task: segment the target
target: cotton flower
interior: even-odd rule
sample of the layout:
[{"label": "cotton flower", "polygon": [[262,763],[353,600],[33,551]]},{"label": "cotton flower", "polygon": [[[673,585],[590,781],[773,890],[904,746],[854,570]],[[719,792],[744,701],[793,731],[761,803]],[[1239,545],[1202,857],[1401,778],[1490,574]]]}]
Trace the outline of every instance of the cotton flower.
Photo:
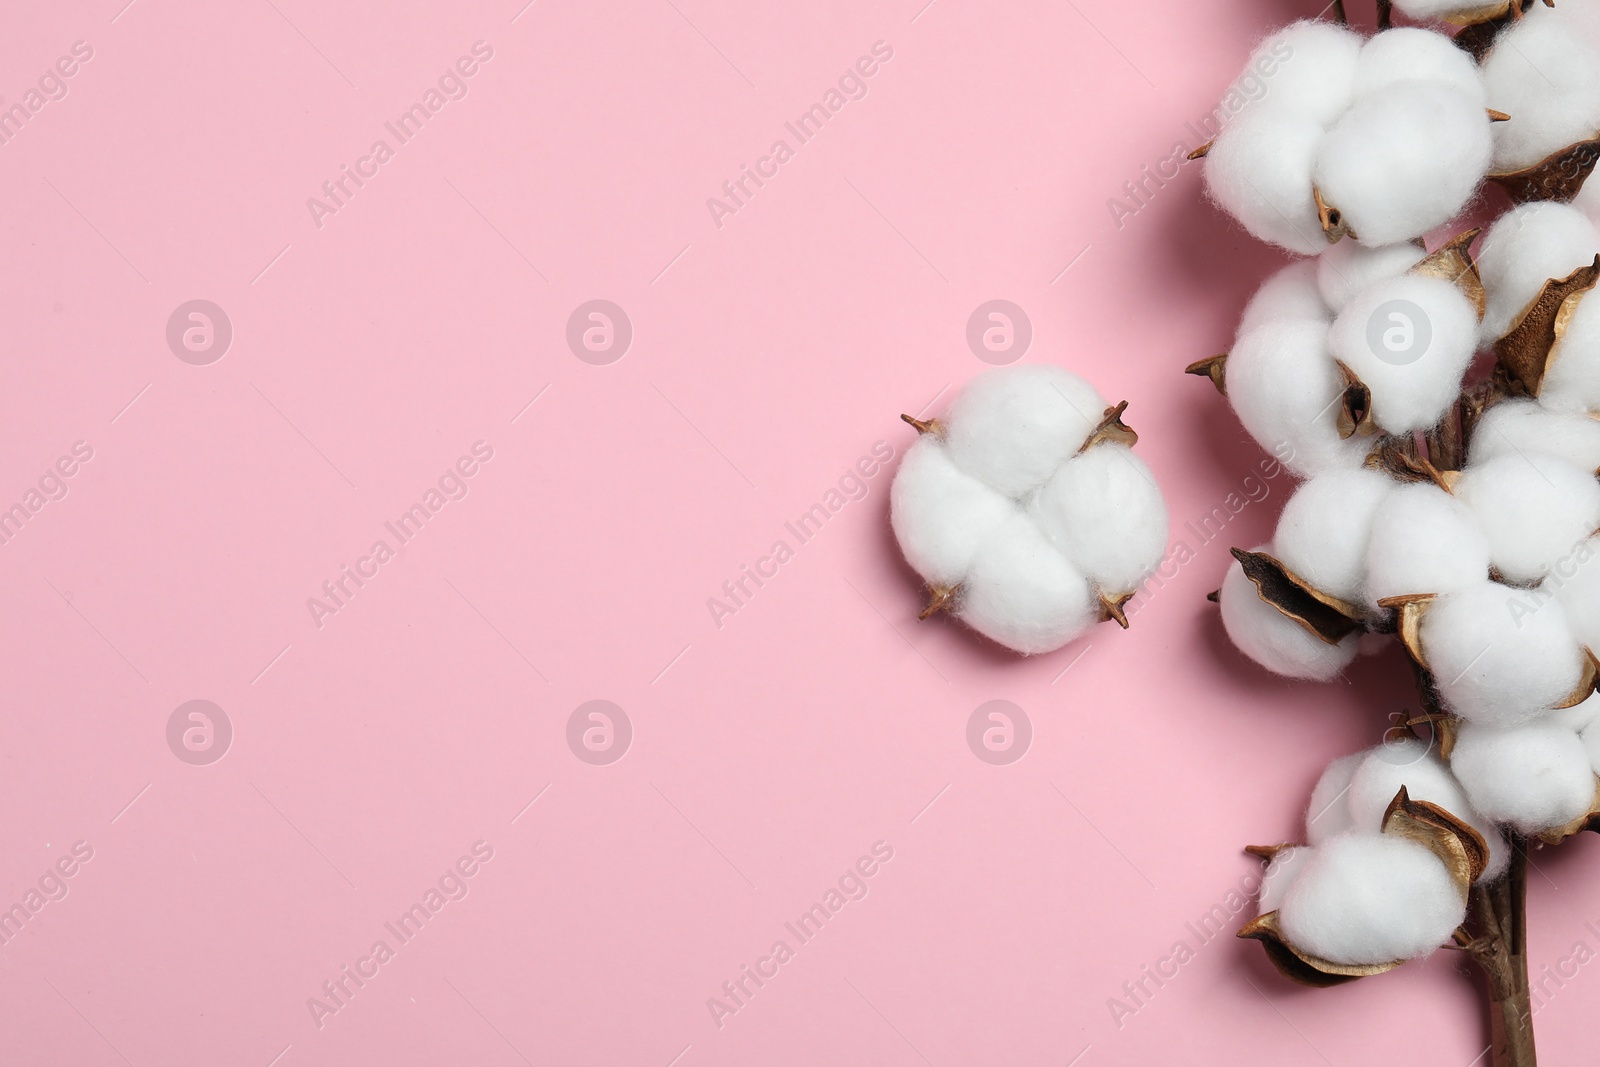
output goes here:
[{"label": "cotton flower", "polygon": [[1207,154],[1206,181],[1211,197],[1254,236],[1301,254],[1315,255],[1345,233],[1371,246],[1392,245],[1416,238],[1451,219],[1467,204],[1488,168],[1492,147],[1483,81],[1471,59],[1441,34],[1414,28],[1386,30],[1365,41],[1350,30],[1320,22],[1298,22],[1266,40],[1252,56],[1247,71],[1273,70],[1265,93],[1226,124]]},{"label": "cotton flower", "polygon": [[1035,654],[1061,647],[1107,616],[1124,623],[1121,606],[1162,559],[1168,533],[1167,511],[1152,472],[1130,449],[1135,438],[1091,385],[1058,367],[1023,365],[993,370],[973,380],[936,421],[914,423],[922,434],[908,451],[891,489],[891,523],[904,556],[933,592],[929,611],[945,608],[975,630],[1016,651]]}]

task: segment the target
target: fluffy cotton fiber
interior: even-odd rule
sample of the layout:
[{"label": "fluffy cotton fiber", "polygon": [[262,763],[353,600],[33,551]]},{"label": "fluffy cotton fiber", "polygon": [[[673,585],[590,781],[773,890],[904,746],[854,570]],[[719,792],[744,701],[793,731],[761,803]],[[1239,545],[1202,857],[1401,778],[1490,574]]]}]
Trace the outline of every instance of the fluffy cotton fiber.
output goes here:
[{"label": "fluffy cotton fiber", "polygon": [[1600,410],[1600,298],[1593,298],[1592,291],[1578,299],[1575,310],[1566,324],[1565,332],[1552,350],[1551,357],[1539,394],[1540,402],[1548,407],[1572,413],[1582,413]]},{"label": "fluffy cotton fiber", "polygon": [[1324,642],[1260,597],[1258,589],[1236,560],[1229,568],[1218,597],[1222,619],[1229,637],[1238,648],[1254,661],[1271,671],[1292,678],[1325,681],[1338,676],[1359,652],[1359,635],[1351,634],[1334,646]]},{"label": "fluffy cotton fiber", "polygon": [[1365,582],[1368,549],[1376,517],[1395,484],[1385,474],[1361,468],[1326,472],[1313,477],[1298,487],[1285,506],[1273,539],[1273,553],[1282,564],[1323,593],[1350,602],[1359,602]]},{"label": "fluffy cotton fiber", "polygon": [[1131,593],[1160,560],[1167,538],[1167,511],[1150,470],[1125,446],[1107,441],[1084,446],[1105,415],[1106,404],[1089,383],[1060,368],[1034,365],[997,369],[975,379],[907,453],[891,489],[891,525],[907,560],[932,588],[951,597],[948,609],[971,627],[1017,652],[1038,653],[1061,647],[1102,617],[1101,597],[1116,601]]},{"label": "fluffy cotton fiber", "polygon": [[1537,452],[1518,452],[1495,456],[1480,464],[1469,464],[1453,491],[1471,510],[1490,543],[1492,564],[1511,582],[1538,582],[1558,560],[1571,556],[1577,544],[1600,527],[1600,484],[1592,472],[1557,457]]},{"label": "fluffy cotton fiber", "polygon": [[1463,722],[1459,730],[1451,757],[1451,768],[1474,807],[1489,818],[1512,825],[1527,835],[1564,825],[1589,811],[1595,795],[1596,779],[1585,744],[1576,732],[1556,722],[1540,719],[1508,729]]},{"label": "fluffy cotton fiber", "polygon": [[1583,415],[1553,411],[1530,398],[1507,399],[1492,406],[1480,419],[1472,434],[1470,461],[1477,465],[1499,456],[1542,453],[1558,457],[1584,470],[1593,471],[1600,469],[1600,420]]},{"label": "fluffy cotton fiber", "polygon": [[1538,716],[1573,695],[1585,676],[1585,655],[1573,635],[1561,605],[1555,599],[1533,600],[1527,591],[1485,581],[1463,590],[1446,594],[1431,602],[1422,619],[1420,636],[1423,653],[1447,708],[1461,717],[1488,725],[1513,726]]},{"label": "fluffy cotton fiber", "polygon": [[1348,795],[1351,782],[1357,768],[1365,757],[1365,753],[1355,753],[1334,760],[1323,773],[1313,790],[1306,817],[1307,839],[1313,846],[1352,829],[1353,823]]},{"label": "fluffy cotton fiber", "polygon": [[1566,3],[1555,9],[1534,3],[1517,24],[1502,32],[1481,65],[1489,106],[1513,116],[1511,121],[1496,124],[1494,132],[1494,170],[1513,171],[1528,167],[1572,143],[1594,137],[1600,128],[1600,56],[1583,38],[1576,25],[1565,14]]},{"label": "fluffy cotton fiber", "polygon": [[1343,309],[1351,298],[1379,283],[1398,278],[1424,258],[1426,252],[1415,244],[1408,242],[1388,246],[1370,247],[1356,242],[1340,241],[1330,247],[1315,260],[1316,282],[1321,297],[1326,306],[1336,312]]},{"label": "fluffy cotton fiber", "polygon": [[1264,449],[1283,458],[1285,465],[1303,477],[1324,470],[1359,466],[1370,443],[1356,438],[1340,439],[1337,424],[1337,401],[1344,387],[1335,364],[1329,354],[1326,324],[1311,320],[1280,320],[1266,323],[1238,339],[1225,365],[1228,399],[1243,426]]},{"label": "fluffy cotton fiber", "polygon": [[1487,580],[1490,566],[1490,545],[1469,508],[1454,496],[1429,483],[1413,483],[1394,488],[1374,518],[1367,556],[1367,605],[1376,611],[1379,600],[1392,597],[1448,593],[1473,587]]},{"label": "fluffy cotton fiber", "polygon": [[1600,236],[1584,212],[1563,203],[1539,202],[1514,207],[1492,225],[1483,239],[1476,259],[1487,296],[1487,308],[1480,327],[1483,343],[1491,343],[1509,332],[1550,279],[1563,278],[1590,262],[1600,250]]},{"label": "fluffy cotton fiber", "polygon": [[1465,901],[1442,862],[1424,847],[1396,835],[1351,833],[1336,837],[1318,846],[1285,894],[1279,909],[1279,925],[1288,941],[1302,951],[1342,964],[1384,963],[1424,956],[1445,942],[1465,918]]},{"label": "fluffy cotton fiber", "polygon": [[1462,378],[1477,348],[1478,319],[1475,307],[1455,284],[1440,278],[1406,275],[1374,284],[1351,299],[1333,322],[1329,342],[1331,353],[1371,389],[1372,415],[1379,428],[1392,435],[1433,428],[1458,397]]},{"label": "fluffy cotton fiber", "polygon": [[1241,338],[1269,322],[1301,320],[1320,323],[1325,326],[1331,321],[1332,315],[1322,280],[1322,264],[1332,255],[1331,251],[1317,260],[1304,260],[1289,264],[1274,273],[1257,290],[1243,312],[1236,336]]},{"label": "fluffy cotton fiber", "polygon": [[1264,914],[1278,909],[1289,889],[1314,853],[1314,849],[1306,846],[1297,846],[1281,850],[1271,860],[1263,875],[1258,902],[1258,914]]},{"label": "fluffy cotton fiber", "polygon": [[1252,57],[1250,70],[1267,77],[1267,90],[1224,127],[1207,156],[1206,181],[1211,197],[1255,236],[1301,254],[1316,255],[1328,248],[1315,207],[1314,186],[1364,244],[1383,246],[1411,240],[1448,221],[1468,202],[1488,166],[1492,144],[1484,107],[1485,89],[1474,65],[1442,35],[1415,28],[1384,31],[1366,42],[1345,27],[1299,22],[1265,41]]}]

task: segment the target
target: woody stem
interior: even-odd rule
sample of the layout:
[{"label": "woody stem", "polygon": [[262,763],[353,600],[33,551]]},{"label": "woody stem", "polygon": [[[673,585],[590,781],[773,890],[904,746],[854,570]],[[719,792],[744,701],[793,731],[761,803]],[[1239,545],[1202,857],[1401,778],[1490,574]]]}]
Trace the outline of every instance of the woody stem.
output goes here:
[{"label": "woody stem", "polygon": [[1489,1010],[1490,1062],[1494,1067],[1535,1067],[1536,1059],[1526,952],[1526,886],[1527,860],[1524,840],[1512,839],[1512,859],[1507,873],[1491,884],[1472,887],[1467,930],[1475,937],[1467,950],[1483,972]]}]

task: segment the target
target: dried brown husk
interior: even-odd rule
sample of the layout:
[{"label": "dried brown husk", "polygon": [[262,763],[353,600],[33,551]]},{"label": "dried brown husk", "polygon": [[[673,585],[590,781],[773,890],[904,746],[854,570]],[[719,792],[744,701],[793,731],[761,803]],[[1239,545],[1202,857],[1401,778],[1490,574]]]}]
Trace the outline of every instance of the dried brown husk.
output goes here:
[{"label": "dried brown husk", "polygon": [[[1496,0],[1476,9],[1446,17],[1444,22],[1464,26],[1453,38],[1455,44],[1477,60],[1481,60],[1493,44],[1495,38],[1501,30],[1516,22],[1531,5],[1534,0]],[[1552,0],[1545,0],[1546,6],[1553,6]]]},{"label": "dried brown husk", "polygon": [[1438,278],[1455,284],[1473,304],[1481,321],[1486,310],[1486,293],[1479,270],[1470,253],[1470,243],[1481,233],[1481,228],[1473,228],[1459,233],[1411,268],[1408,273],[1415,276]]},{"label": "dried brown husk", "polygon": [[906,414],[901,414],[900,419],[915,428],[920,435],[933,434],[937,436],[942,436],[943,432],[942,424],[937,420],[921,420]]},{"label": "dried brown husk", "polygon": [[1495,346],[1496,357],[1509,385],[1533,396],[1538,396],[1556,348],[1579,302],[1600,280],[1600,254],[1592,263],[1573,272],[1565,278],[1549,280],[1518,322]]},{"label": "dried brown husk", "polygon": [[1343,383],[1343,391],[1337,418],[1337,429],[1342,440],[1356,435],[1371,436],[1380,432],[1373,416],[1370,388],[1342,361],[1335,360]]},{"label": "dried brown husk", "polygon": [[1374,446],[1362,464],[1368,469],[1380,471],[1403,483],[1429,483],[1449,493],[1461,476],[1458,470],[1439,470],[1428,457],[1420,455],[1412,438],[1405,436],[1387,436]]},{"label": "dried brown husk", "polygon": [[1326,202],[1317,186],[1313,185],[1312,189],[1314,202],[1317,212],[1320,226],[1328,243],[1333,244],[1347,236],[1354,240],[1359,240],[1358,235],[1352,230],[1340,211]]},{"label": "dried brown husk", "polygon": [[1230,552],[1239,562],[1245,574],[1255,585],[1261,598],[1325,643],[1335,645],[1352,633],[1364,629],[1361,611],[1355,606],[1321,592],[1269,554],[1233,548]]},{"label": "dried brown husk", "polygon": [[1103,592],[1098,595],[1098,600],[1100,611],[1100,621],[1115,621],[1121,629],[1127,630],[1130,625],[1124,609],[1129,600],[1133,597],[1134,593],[1107,594]]},{"label": "dried brown husk", "polygon": [[1229,356],[1226,352],[1193,362],[1185,368],[1185,373],[1209,378],[1213,385],[1223,397],[1227,397],[1226,380],[1226,364]]},{"label": "dried brown husk", "polygon": [[1487,174],[1487,179],[1501,186],[1514,203],[1526,203],[1538,201],[1572,202],[1580,193],[1584,184],[1600,159],[1600,137],[1575,142],[1556,151],[1533,165],[1514,171]]},{"label": "dried brown husk", "polygon": [[1381,826],[1382,832],[1406,838],[1432,851],[1444,864],[1465,902],[1470,889],[1487,867],[1489,855],[1487,843],[1480,833],[1445,809],[1429,802],[1412,800],[1403,785],[1386,810]]},{"label": "dried brown husk", "polygon": [[1120,444],[1131,447],[1137,443],[1138,435],[1122,421],[1121,417],[1129,405],[1129,401],[1123,401],[1116,405],[1105,409],[1102,420],[1085,440],[1078,450],[1079,455],[1098,445],[1108,443]]},{"label": "dried brown husk", "polygon": [[960,591],[960,585],[956,586],[928,586],[930,601],[918,615],[919,621],[925,620],[942,610],[952,610]]},{"label": "dried brown husk", "polygon": [[1261,943],[1269,959],[1284,976],[1303,985],[1320,988],[1331,987],[1363,977],[1384,973],[1401,965],[1402,961],[1376,964],[1354,965],[1335,963],[1297,949],[1286,940],[1278,924],[1278,911],[1272,911],[1254,918],[1237,932],[1239,938],[1256,940]]},{"label": "dried brown husk", "polygon": [[1428,665],[1421,646],[1420,631],[1422,619],[1437,594],[1428,593],[1391,597],[1377,601],[1380,607],[1395,609],[1397,616],[1396,631],[1409,655],[1424,670],[1428,670]]}]

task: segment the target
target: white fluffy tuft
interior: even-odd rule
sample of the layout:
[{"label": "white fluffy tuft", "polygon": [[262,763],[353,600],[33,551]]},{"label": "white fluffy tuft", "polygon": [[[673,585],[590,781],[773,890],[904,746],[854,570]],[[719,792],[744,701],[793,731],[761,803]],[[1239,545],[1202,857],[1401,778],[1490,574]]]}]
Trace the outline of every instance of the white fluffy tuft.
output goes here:
[{"label": "white fluffy tuft", "polygon": [[1244,573],[1236,560],[1229,568],[1218,597],[1224,627],[1232,641],[1245,655],[1269,670],[1291,678],[1326,681],[1338,676],[1359,652],[1359,635],[1353,633],[1334,645],[1327,644],[1261,598],[1255,585]]},{"label": "white fluffy tuft", "polygon": [[1451,756],[1451,767],[1474,807],[1492,820],[1513,825],[1526,835],[1564,825],[1589,811],[1595,796],[1596,779],[1585,744],[1576,731],[1543,717],[1519,726],[1504,729],[1467,722],[1460,726]]}]

